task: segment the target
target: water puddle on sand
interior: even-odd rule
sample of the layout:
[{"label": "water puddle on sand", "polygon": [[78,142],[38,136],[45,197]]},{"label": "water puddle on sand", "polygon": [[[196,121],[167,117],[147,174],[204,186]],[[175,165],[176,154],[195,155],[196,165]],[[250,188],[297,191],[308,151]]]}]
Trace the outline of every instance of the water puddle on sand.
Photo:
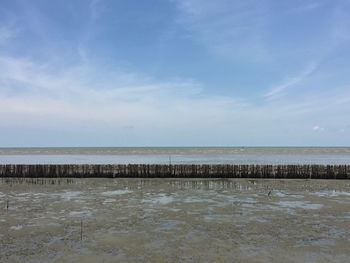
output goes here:
[{"label": "water puddle on sand", "polygon": [[292,194],[290,193],[279,191],[271,191],[269,196],[274,196],[284,198],[284,197],[293,198],[303,198],[303,195]]},{"label": "water puddle on sand", "polygon": [[20,230],[24,227],[22,225],[18,225],[16,226],[11,226],[10,229],[13,230]]},{"label": "water puddle on sand", "polygon": [[82,218],[90,217],[92,216],[92,212],[88,210],[83,210],[81,211],[73,211],[69,212],[69,216],[73,217],[77,217]]},{"label": "water puddle on sand", "polygon": [[318,196],[321,197],[350,197],[350,192],[341,191],[331,190],[333,191],[327,190],[329,191],[322,191],[313,193],[313,194]]},{"label": "water puddle on sand", "polygon": [[108,198],[104,200],[103,203],[104,204],[113,203],[117,201],[117,200],[112,198]]},{"label": "water puddle on sand", "polygon": [[120,195],[129,194],[133,192],[129,190],[115,190],[113,191],[106,191],[101,193],[102,196],[113,196]]},{"label": "water puddle on sand", "polygon": [[158,228],[158,230],[164,231],[168,231],[171,230],[177,226],[177,225],[182,224],[183,224],[183,222],[176,220],[164,220]]},{"label": "water puddle on sand", "polygon": [[77,198],[83,193],[80,191],[68,191],[61,193],[57,193],[56,196],[57,196],[64,200],[65,201],[69,201],[73,199]]},{"label": "water puddle on sand", "polygon": [[321,204],[316,204],[310,203],[306,201],[280,201],[276,204],[279,206],[287,208],[298,209],[296,208],[305,209],[309,209],[313,210],[316,209],[320,209],[324,206]]},{"label": "water puddle on sand", "polygon": [[171,203],[174,202],[174,197],[172,196],[170,196],[164,193],[162,193],[155,195],[151,195],[151,196],[144,199],[143,198],[143,203],[149,203],[157,205],[166,205]]},{"label": "water puddle on sand", "polygon": [[[49,185],[21,185],[0,183],[0,197],[2,201],[0,208],[0,262],[101,262],[232,262],[232,258],[240,262],[259,262],[307,262],[311,258],[313,262],[346,262],[350,256],[350,225],[347,221],[350,217],[350,185],[340,181],[270,180],[252,180],[150,179],[82,179],[73,184]],[[10,206],[7,211],[3,201],[9,197]]]}]

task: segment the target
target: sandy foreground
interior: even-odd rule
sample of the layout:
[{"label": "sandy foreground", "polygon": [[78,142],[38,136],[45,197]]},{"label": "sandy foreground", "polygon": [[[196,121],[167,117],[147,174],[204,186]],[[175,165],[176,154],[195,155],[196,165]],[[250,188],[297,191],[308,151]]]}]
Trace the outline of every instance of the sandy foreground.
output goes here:
[{"label": "sandy foreground", "polygon": [[216,180],[188,179],[61,179],[57,180],[39,179],[0,179],[0,262],[350,262],[350,181],[298,180],[253,180],[243,179]]}]

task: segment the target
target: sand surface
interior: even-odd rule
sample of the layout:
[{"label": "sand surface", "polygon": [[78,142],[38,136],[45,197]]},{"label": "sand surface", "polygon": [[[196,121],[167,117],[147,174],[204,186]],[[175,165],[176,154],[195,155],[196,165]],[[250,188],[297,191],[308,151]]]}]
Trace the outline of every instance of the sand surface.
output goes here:
[{"label": "sand surface", "polygon": [[10,180],[0,179],[0,262],[350,262],[350,181],[296,180],[255,180],[241,179],[219,180],[183,179],[67,179],[54,180],[35,179]]}]

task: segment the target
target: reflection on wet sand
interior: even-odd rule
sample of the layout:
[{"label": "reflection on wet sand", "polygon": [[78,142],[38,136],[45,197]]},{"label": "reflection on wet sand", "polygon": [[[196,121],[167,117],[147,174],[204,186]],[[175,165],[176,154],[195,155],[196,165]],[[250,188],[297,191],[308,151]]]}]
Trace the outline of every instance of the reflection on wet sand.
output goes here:
[{"label": "reflection on wet sand", "polygon": [[212,180],[190,179],[72,179],[33,179],[18,178],[8,179],[2,178],[0,184],[0,262],[180,262],[304,262],[346,262],[350,255],[350,185],[349,181],[295,180],[274,180],[222,179]]}]

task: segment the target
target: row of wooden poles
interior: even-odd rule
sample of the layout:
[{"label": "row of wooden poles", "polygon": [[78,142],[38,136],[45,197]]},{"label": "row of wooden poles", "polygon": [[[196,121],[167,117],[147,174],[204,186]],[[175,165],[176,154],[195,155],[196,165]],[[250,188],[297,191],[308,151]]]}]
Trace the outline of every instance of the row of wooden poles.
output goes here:
[{"label": "row of wooden poles", "polygon": [[350,179],[350,165],[226,165],[222,164],[218,165],[165,165],[139,164],[117,165],[58,165],[54,164],[42,165],[35,165],[9,164],[7,165],[0,165],[0,177],[30,177],[34,178],[41,177],[46,177],[50,178],[59,177],[70,177],[83,178],[90,177],[113,178],[123,177],[154,178],[249,178],[260,178],[321,179]]}]

